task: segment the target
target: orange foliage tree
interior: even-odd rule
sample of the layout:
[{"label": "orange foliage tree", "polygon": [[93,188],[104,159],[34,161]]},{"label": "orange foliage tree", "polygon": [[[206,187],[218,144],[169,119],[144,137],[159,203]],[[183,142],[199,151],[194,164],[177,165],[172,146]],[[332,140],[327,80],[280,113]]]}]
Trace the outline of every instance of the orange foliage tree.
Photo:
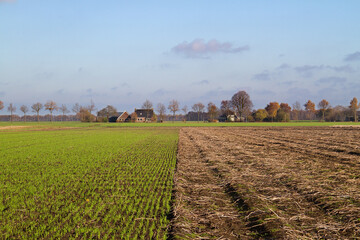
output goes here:
[{"label": "orange foliage tree", "polygon": [[318,104],[319,109],[322,114],[322,121],[326,120],[325,119],[325,112],[330,106],[329,102],[327,100],[323,99],[324,100],[321,100]]},{"label": "orange foliage tree", "polygon": [[351,100],[350,105],[349,107],[354,115],[354,121],[356,122],[358,121],[357,116],[357,111],[360,107],[360,103],[358,103],[358,101],[356,97],[355,97]]},{"label": "orange foliage tree", "polygon": [[310,100],[308,100],[304,105],[305,109],[308,113],[309,119],[312,119],[312,117],[316,111],[315,108],[315,103],[314,103]]},{"label": "orange foliage tree", "polygon": [[280,108],[280,106],[278,102],[270,102],[266,107],[265,109],[268,113],[269,117],[271,117],[273,122],[274,117],[275,118],[276,117],[278,109]]}]

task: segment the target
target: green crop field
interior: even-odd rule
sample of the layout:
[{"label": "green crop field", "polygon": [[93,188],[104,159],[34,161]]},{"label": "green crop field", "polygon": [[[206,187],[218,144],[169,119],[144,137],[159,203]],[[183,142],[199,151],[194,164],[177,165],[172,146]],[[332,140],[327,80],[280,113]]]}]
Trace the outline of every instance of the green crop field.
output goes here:
[{"label": "green crop field", "polygon": [[[167,239],[173,178],[176,161],[178,130],[166,128],[107,128],[106,124],[96,127],[86,124],[87,128],[79,128],[81,123],[62,125],[75,128],[60,128],[58,123],[49,128],[50,124],[39,125],[33,123],[24,128],[0,129],[0,239],[66,239],[70,238],[93,239]],[[11,126],[25,125],[18,123]]]}]

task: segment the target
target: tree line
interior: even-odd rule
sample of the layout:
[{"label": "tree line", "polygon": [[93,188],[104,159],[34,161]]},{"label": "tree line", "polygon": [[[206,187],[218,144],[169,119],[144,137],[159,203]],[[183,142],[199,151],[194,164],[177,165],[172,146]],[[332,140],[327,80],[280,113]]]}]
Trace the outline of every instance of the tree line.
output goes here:
[{"label": "tree line", "polygon": [[[265,121],[274,122],[272,121],[285,122],[292,120],[310,120],[333,121],[358,121],[358,112],[360,104],[355,96],[346,107],[340,105],[332,107],[326,99],[321,100],[317,105],[313,101],[309,100],[303,104],[296,102],[291,106],[287,103],[269,102],[264,108],[258,109],[253,109],[253,104],[247,91],[238,91],[228,100],[222,100],[219,109],[214,103],[210,102],[206,106],[200,102],[193,104],[189,109],[187,105],[181,107],[179,101],[172,99],[166,107],[164,103],[158,103],[154,109],[153,103],[148,99],[142,104],[142,109],[152,109],[158,114],[154,116],[153,121],[180,121],[209,121],[213,122],[220,121],[256,121],[260,122]],[[84,106],[77,103],[70,109],[65,105],[58,106],[56,102],[52,101],[48,101],[44,104],[38,102],[31,105],[31,110],[35,115],[37,121],[43,120],[43,116],[40,116],[40,111],[44,110],[49,112],[46,117],[51,121],[54,121],[53,113],[58,111],[62,114],[56,116],[56,121],[71,120],[79,120],[85,122],[106,122],[109,118],[117,113],[116,108],[110,104],[96,112],[95,103],[91,100],[90,105]],[[16,108],[15,104],[10,103],[7,108],[11,122],[14,117],[21,118],[15,114]],[[26,105],[22,105],[19,110],[23,113],[22,120],[27,121],[29,109]],[[0,100],[0,110],[4,109],[4,103]],[[67,115],[72,111],[74,115]],[[131,119],[135,119],[132,112]],[[170,114],[166,114],[168,109]]]}]

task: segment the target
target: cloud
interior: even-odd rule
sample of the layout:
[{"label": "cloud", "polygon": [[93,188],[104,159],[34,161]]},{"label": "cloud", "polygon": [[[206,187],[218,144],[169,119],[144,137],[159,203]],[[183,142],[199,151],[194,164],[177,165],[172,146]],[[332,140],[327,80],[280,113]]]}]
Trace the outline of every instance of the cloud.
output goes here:
[{"label": "cloud", "polygon": [[294,69],[303,76],[306,77],[312,77],[315,72],[327,69],[332,70],[336,72],[351,72],[355,71],[348,65],[340,66],[320,65],[302,65],[304,66],[295,67]]},{"label": "cloud", "polygon": [[269,96],[274,96],[276,93],[270,90],[254,90],[253,92],[254,94],[264,96],[264,95]]},{"label": "cloud", "polygon": [[338,85],[343,85],[347,80],[346,78],[336,77],[325,77],[327,78],[322,78],[316,81],[317,85],[321,85],[328,84],[332,86],[333,87],[334,87]]},{"label": "cloud", "polygon": [[244,51],[246,51],[250,49],[247,45],[239,47],[234,47],[232,43],[228,42],[224,42],[222,43],[214,39],[207,42],[202,39],[196,39],[191,42],[184,41],[184,42],[179,44],[172,48],[173,53],[181,54],[189,58],[209,58],[210,53],[211,54],[220,53],[240,53]]},{"label": "cloud", "polygon": [[208,85],[211,83],[207,80],[202,80],[197,82],[193,83],[196,85]]},{"label": "cloud", "polygon": [[152,93],[154,94],[152,95],[157,96],[163,96],[168,94],[172,92],[168,91],[167,91],[163,89],[158,89]]},{"label": "cloud", "polygon": [[64,89],[60,89],[56,91],[56,94],[63,95],[65,90]]},{"label": "cloud", "polygon": [[159,68],[162,70],[166,70],[175,68],[175,65],[167,63],[162,63],[164,64],[160,64]]},{"label": "cloud", "polygon": [[271,77],[269,72],[267,71],[263,71],[262,73],[256,74],[252,77],[253,80],[262,81],[267,81],[271,80]]},{"label": "cloud", "polygon": [[285,63],[276,68],[282,70],[291,68],[292,67],[288,64],[285,64]]},{"label": "cloud", "polygon": [[291,86],[297,83],[297,81],[286,81],[282,82],[279,82],[278,85]]},{"label": "cloud", "polygon": [[360,52],[353,52],[355,53],[349,54],[344,58],[344,61],[360,61]]},{"label": "cloud", "polygon": [[304,88],[300,88],[296,87],[295,88],[291,88],[287,90],[288,95],[294,97],[292,98],[296,99],[296,97],[300,97],[311,98],[312,95],[309,89]]}]

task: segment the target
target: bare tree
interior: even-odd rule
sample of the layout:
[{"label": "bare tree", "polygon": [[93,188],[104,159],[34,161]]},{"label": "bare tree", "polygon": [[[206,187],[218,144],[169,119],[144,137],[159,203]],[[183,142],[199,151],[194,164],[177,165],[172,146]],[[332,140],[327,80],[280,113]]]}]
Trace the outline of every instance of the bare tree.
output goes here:
[{"label": "bare tree", "polygon": [[38,102],[38,103],[33,104],[31,107],[33,109],[32,111],[37,113],[37,120],[39,123],[39,113],[43,107],[43,106],[42,104]]},{"label": "bare tree", "polygon": [[72,111],[76,114],[78,114],[80,112],[81,108],[82,107],[78,104],[80,103],[75,103],[73,107],[72,106]]},{"label": "bare tree", "polygon": [[[142,108],[148,110],[152,109],[153,106],[152,102],[147,99],[144,103],[143,102]],[[148,117],[148,112],[150,111],[145,111],[146,113],[146,120]]]},{"label": "bare tree", "polygon": [[221,103],[221,108],[220,106],[221,113],[227,115],[225,116],[232,115],[234,114],[234,110],[233,112],[231,102],[230,100],[222,100]]},{"label": "bare tree", "polygon": [[321,111],[322,115],[322,121],[326,120],[325,119],[325,112],[330,106],[329,102],[326,100],[325,99],[321,100],[318,104],[319,110]]},{"label": "bare tree", "polygon": [[187,104],[186,106],[185,104],[181,110],[184,112],[184,116],[183,121],[187,122],[186,121],[186,117],[188,110]]},{"label": "bare tree", "polygon": [[164,104],[160,103],[158,103],[156,111],[158,112],[159,117],[161,121],[164,121],[166,110],[166,108]]},{"label": "bare tree", "polygon": [[152,109],[153,105],[152,102],[147,99],[143,104],[142,107],[144,109]]},{"label": "bare tree", "polygon": [[179,103],[178,101],[173,99],[173,100],[170,101],[168,108],[172,113],[173,111],[173,122],[175,119],[175,115],[178,110],[179,112]]},{"label": "bare tree", "polygon": [[300,102],[296,101],[293,105],[293,111],[295,115],[295,120],[298,120],[299,118],[299,113],[302,109]]},{"label": "bare tree", "polygon": [[243,116],[251,112],[253,105],[252,101],[250,100],[250,96],[244,91],[240,91],[236,93],[232,96],[231,103],[232,105],[239,115],[240,119],[241,120]]},{"label": "bare tree", "polygon": [[10,112],[10,120],[12,123],[13,119],[13,112],[17,111],[16,110],[16,108],[11,102],[8,107],[8,111]]},{"label": "bare tree", "polygon": [[53,101],[49,100],[44,106],[45,106],[45,110],[48,110],[49,111],[51,116],[50,120],[52,123],[53,119],[53,111],[57,111],[58,109],[58,108],[57,104]]},{"label": "bare tree", "polygon": [[62,114],[61,120],[62,122],[65,117],[66,113],[69,113],[70,112],[67,107],[66,105],[62,104],[62,105],[59,109],[62,113]]},{"label": "bare tree", "polygon": [[200,113],[202,113],[205,107],[201,102],[194,104],[192,107],[193,110],[198,113],[198,123],[200,119]]},{"label": "bare tree", "polygon": [[82,109],[81,105],[79,103],[75,103],[71,110],[74,112],[77,117],[78,120],[80,120],[79,117],[80,110]]},{"label": "bare tree", "polygon": [[4,104],[1,100],[0,102],[0,109],[1,111],[4,107]]},{"label": "bare tree", "polygon": [[90,114],[91,115],[94,110],[95,112],[95,104],[93,100],[91,99],[90,105],[88,106],[88,110]]},{"label": "bare tree", "polygon": [[358,103],[358,101],[356,97],[355,97],[351,100],[350,105],[349,107],[354,116],[354,121],[356,122],[358,121],[357,116],[357,112],[360,107],[360,103]]},{"label": "bare tree", "polygon": [[23,104],[20,108],[20,109],[24,114],[24,122],[26,122],[26,114],[28,111],[28,107],[24,105]]}]

